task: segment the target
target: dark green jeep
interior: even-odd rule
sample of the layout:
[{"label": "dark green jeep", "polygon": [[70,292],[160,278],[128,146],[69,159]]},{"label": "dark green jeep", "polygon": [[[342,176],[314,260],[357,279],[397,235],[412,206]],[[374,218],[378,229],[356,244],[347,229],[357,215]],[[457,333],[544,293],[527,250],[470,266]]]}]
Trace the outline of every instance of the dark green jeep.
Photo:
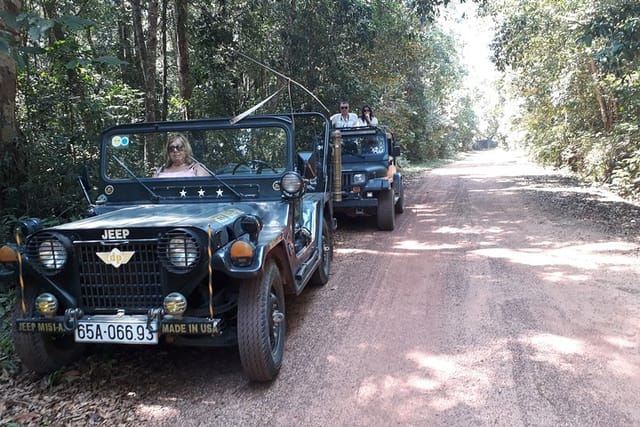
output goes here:
[{"label": "dark green jeep", "polygon": [[404,212],[404,194],[402,174],[398,171],[397,158],[400,154],[400,149],[391,132],[377,127],[364,127],[360,128],[344,128],[334,132],[339,133],[342,139],[341,172],[341,195],[334,200],[334,210],[350,216],[367,215],[376,216],[378,228],[382,230],[393,230],[395,226],[395,214]]},{"label": "dark green jeep", "polygon": [[[5,279],[15,280],[18,286],[14,336],[16,351],[27,368],[42,373],[50,372],[78,358],[87,344],[167,344],[205,346],[238,346],[243,368],[252,381],[274,380],[283,360],[285,333],[285,295],[299,295],[308,284],[323,285],[328,281],[333,250],[332,235],[334,225],[331,196],[331,171],[328,121],[318,113],[302,113],[290,115],[252,116],[236,123],[230,118],[124,125],[106,129],[101,139],[101,175],[89,218],[45,229],[37,219],[24,222],[15,243],[0,248],[0,265]],[[179,134],[188,143],[193,161],[199,168],[198,176],[181,177],[176,174],[154,175],[168,157],[167,142]],[[168,151],[185,150],[181,145]]]}]

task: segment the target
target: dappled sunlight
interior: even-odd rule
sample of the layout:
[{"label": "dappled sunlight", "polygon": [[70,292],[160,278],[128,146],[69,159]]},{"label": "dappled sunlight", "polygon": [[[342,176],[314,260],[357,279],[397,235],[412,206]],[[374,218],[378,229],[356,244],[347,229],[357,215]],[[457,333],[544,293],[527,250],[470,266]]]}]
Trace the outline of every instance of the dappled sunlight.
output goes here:
[{"label": "dappled sunlight", "polygon": [[[492,381],[494,375],[488,366],[477,366],[475,360],[481,356],[475,353],[469,353],[458,355],[437,355],[418,350],[413,350],[405,353],[405,359],[415,365],[415,369],[401,375],[391,375],[392,371],[380,376],[369,376],[363,379],[355,394],[355,400],[358,405],[384,405],[388,402],[395,402],[386,409],[394,412],[394,418],[399,422],[414,419],[416,410],[427,406],[432,410],[443,411],[461,404],[478,407],[484,405],[487,392],[493,386]],[[503,345],[496,345],[491,349],[482,349],[483,355],[489,352],[496,354],[504,353],[503,357],[507,357]],[[397,402],[403,402],[399,406]]]},{"label": "dappled sunlight", "polygon": [[525,248],[519,249],[495,248],[478,249],[470,252],[472,253],[490,258],[500,258],[524,265],[537,266],[567,265],[577,268],[589,270],[596,270],[604,267],[618,269],[622,269],[630,267],[638,267],[638,262],[624,253],[639,248],[636,244],[625,242],[604,242],[600,243],[577,244],[558,248],[537,249]]},{"label": "dappled sunlight", "polygon": [[407,240],[396,243],[393,247],[394,249],[407,250],[414,250],[429,251],[440,250],[449,249],[447,250],[455,249],[459,249],[462,247],[458,245],[442,244],[427,244],[423,242],[419,242],[414,240]]},{"label": "dappled sunlight", "polygon": [[567,280],[577,282],[583,282],[591,279],[591,276],[583,274],[568,274],[564,272],[558,271],[554,271],[556,272],[542,273],[541,275],[543,279],[550,282],[557,283],[566,282]]},{"label": "dappled sunlight", "polygon": [[622,337],[608,336],[604,336],[603,340],[612,345],[621,349],[627,349],[634,348],[635,346],[634,342],[628,340],[628,339]]},{"label": "dappled sunlight", "polygon": [[400,256],[415,255],[419,255],[417,252],[415,253],[406,252],[398,253],[383,251],[355,248],[335,248],[334,251],[335,254],[351,255],[360,254],[376,255],[387,256]]},{"label": "dappled sunlight", "polygon": [[496,234],[505,232],[503,228],[492,226],[487,227],[479,226],[473,227],[469,226],[465,226],[461,228],[455,227],[444,226],[438,228],[433,231],[434,233],[451,234]]},{"label": "dappled sunlight", "polygon": [[160,421],[171,418],[175,418],[179,415],[179,411],[176,409],[171,407],[160,405],[150,405],[142,404],[138,406],[136,413],[141,416],[147,420]]},{"label": "dappled sunlight", "polygon": [[524,338],[521,341],[534,347],[538,352],[546,354],[578,354],[584,352],[584,345],[582,341],[565,337],[546,333]]}]

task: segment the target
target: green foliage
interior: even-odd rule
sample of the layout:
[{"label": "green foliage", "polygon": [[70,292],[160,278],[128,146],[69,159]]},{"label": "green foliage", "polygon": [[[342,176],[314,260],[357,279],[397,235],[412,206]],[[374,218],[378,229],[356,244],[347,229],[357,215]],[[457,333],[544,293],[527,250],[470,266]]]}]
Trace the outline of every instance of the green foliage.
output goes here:
[{"label": "green foliage", "polygon": [[[168,119],[182,119],[187,106],[195,118],[239,114],[272,94],[289,81],[264,67],[268,67],[304,85],[333,113],[341,99],[350,101],[354,111],[369,103],[382,124],[391,127],[403,144],[407,159],[421,161],[449,155],[470,145],[476,124],[469,95],[459,90],[464,75],[453,39],[429,22],[449,0],[419,0],[408,2],[359,0],[275,2],[252,0],[221,2],[195,0],[188,3],[189,78],[194,85],[192,98],[184,100],[177,58],[175,11],[167,1],[168,8],[160,13],[157,88],[158,112]],[[20,137],[0,157],[0,171],[12,171],[1,176],[0,197],[3,218],[35,216],[62,222],[82,216],[85,206],[76,176],[86,170],[93,182],[98,168],[98,136],[103,128],[115,124],[140,121],[146,116],[142,60],[135,42],[132,12],[125,2],[91,1],[91,5],[65,0],[57,2],[24,3],[24,13],[5,17],[13,33],[0,33],[0,47],[20,61],[16,113]],[[290,84],[287,90],[260,109],[259,114],[292,110],[323,111],[323,107],[296,84]],[[141,2],[145,13],[149,3]]]},{"label": "green foliage", "polygon": [[16,297],[14,290],[3,290],[0,286],[0,370],[9,369],[7,370],[12,370],[16,368],[15,352],[11,335],[11,321]]},{"label": "green foliage", "polygon": [[634,1],[627,0],[600,2],[585,0],[570,2],[507,0],[495,11],[504,13],[505,18],[496,34],[493,45],[495,64],[511,75],[511,90],[521,101],[522,107],[518,121],[524,131],[529,147],[541,162],[558,167],[566,167],[585,178],[599,182],[611,183],[615,189],[626,195],[633,195],[637,190],[638,175],[637,158],[640,145],[637,135],[637,118],[640,113],[640,84],[638,68],[640,60],[640,6]]}]

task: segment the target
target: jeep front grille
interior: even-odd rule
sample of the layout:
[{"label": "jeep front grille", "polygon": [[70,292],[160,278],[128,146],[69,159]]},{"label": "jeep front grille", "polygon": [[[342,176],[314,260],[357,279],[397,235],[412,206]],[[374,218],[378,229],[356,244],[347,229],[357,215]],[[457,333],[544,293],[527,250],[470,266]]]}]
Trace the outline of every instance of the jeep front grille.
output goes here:
[{"label": "jeep front grille", "polygon": [[[161,307],[164,294],[161,282],[161,269],[156,254],[157,240],[148,241],[132,241],[112,246],[103,245],[98,242],[74,242],[78,263],[80,287],[80,307],[90,313],[109,311],[123,309],[128,312],[136,312],[145,313],[149,308]],[[116,267],[112,264],[106,264],[96,253],[109,253],[115,248],[121,253],[135,252],[129,261]]]},{"label": "jeep front grille", "polygon": [[351,173],[342,173],[342,181],[343,191],[347,191],[348,193],[351,189],[352,175]]}]

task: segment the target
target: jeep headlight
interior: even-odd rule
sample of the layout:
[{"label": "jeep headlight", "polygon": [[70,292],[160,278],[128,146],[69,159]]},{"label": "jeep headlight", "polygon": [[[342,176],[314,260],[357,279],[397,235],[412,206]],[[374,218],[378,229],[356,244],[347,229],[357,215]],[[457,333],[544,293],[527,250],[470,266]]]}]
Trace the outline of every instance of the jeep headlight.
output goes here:
[{"label": "jeep headlight", "polygon": [[280,187],[284,197],[290,199],[301,197],[304,191],[304,182],[302,176],[295,172],[287,172],[282,178],[280,183]]},{"label": "jeep headlight", "polygon": [[185,230],[172,230],[163,237],[160,242],[159,254],[164,263],[165,267],[170,271],[179,273],[188,271],[200,260],[200,246],[195,236]]},{"label": "jeep headlight", "polygon": [[361,185],[365,183],[366,181],[366,174],[364,173],[354,173],[352,177],[352,184],[355,185]]},{"label": "jeep headlight", "polygon": [[67,247],[71,248],[71,243],[64,238],[64,236],[52,233],[42,233],[34,235],[28,242],[26,250],[28,257],[34,261],[34,265],[44,274],[55,274],[62,270],[67,262],[68,258],[68,252]]},{"label": "jeep headlight", "polygon": [[175,237],[169,240],[168,249],[168,258],[171,263],[172,264],[177,267],[188,267],[194,264],[198,257],[197,245],[194,240],[186,236],[182,236],[178,237]]}]

